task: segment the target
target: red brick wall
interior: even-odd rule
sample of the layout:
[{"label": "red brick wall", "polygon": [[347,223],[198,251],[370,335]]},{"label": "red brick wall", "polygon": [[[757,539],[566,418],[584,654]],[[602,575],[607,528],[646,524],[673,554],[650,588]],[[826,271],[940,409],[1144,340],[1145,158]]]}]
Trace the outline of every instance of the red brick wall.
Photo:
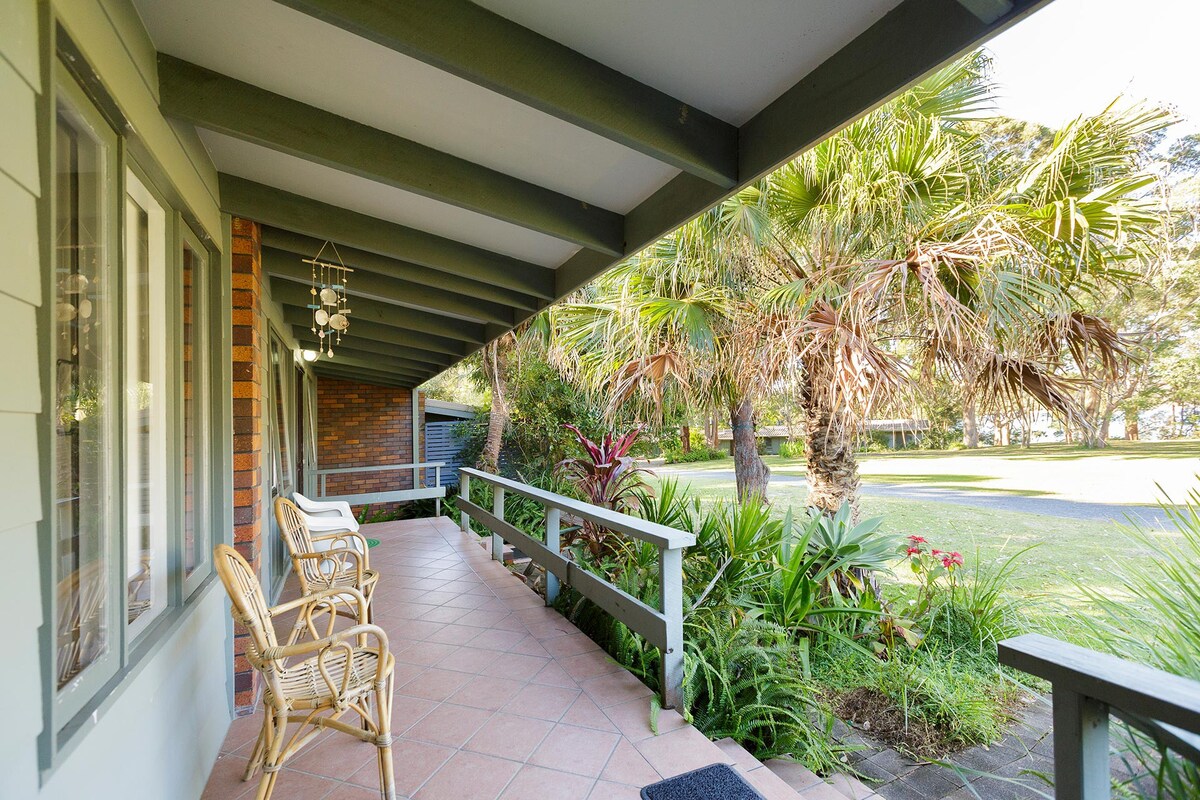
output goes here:
[{"label": "red brick wall", "polygon": [[[260,575],[264,525],[262,517],[264,452],[261,426],[264,374],[266,367],[265,322],[262,310],[263,280],[261,265],[261,233],[259,223],[232,218],[232,338],[234,485],[234,546]],[[252,712],[258,700],[259,678],[244,656],[248,634],[236,626],[234,643],[235,707],[239,714]]]},{"label": "red brick wall", "polygon": [[[422,459],[413,457],[412,397],[409,389],[371,385],[319,377],[317,385],[317,418],[318,422],[317,455],[320,469],[414,463]],[[412,470],[329,475],[326,479],[326,495],[379,492],[412,488]],[[418,429],[423,416],[424,398],[418,393]],[[385,506],[376,503],[371,509],[380,511]],[[424,451],[423,438],[419,450]]]}]

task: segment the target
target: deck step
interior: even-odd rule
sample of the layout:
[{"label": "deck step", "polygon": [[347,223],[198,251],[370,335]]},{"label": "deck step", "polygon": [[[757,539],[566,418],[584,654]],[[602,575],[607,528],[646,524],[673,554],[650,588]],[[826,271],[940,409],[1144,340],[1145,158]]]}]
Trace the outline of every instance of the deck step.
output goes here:
[{"label": "deck step", "polygon": [[795,791],[803,800],[883,800],[880,796],[864,784],[848,775],[836,775],[828,780],[823,779],[801,764],[783,759],[771,759],[764,763],[767,768]]},{"label": "deck step", "polygon": [[801,795],[794,790],[772,772],[761,762],[732,738],[727,737],[713,742],[732,764],[766,800],[802,800]]}]

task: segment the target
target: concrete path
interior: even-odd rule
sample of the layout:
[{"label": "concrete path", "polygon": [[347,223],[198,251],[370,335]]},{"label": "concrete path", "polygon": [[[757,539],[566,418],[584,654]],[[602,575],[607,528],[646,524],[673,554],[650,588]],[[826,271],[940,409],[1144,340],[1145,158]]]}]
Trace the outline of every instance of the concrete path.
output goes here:
[{"label": "concrete path", "polygon": [[[1015,495],[981,491],[965,491],[948,488],[870,481],[861,483],[862,495],[943,503],[1021,513],[1037,514],[1060,518],[1127,523],[1130,517],[1144,526],[1161,529],[1172,527],[1165,513],[1160,508],[1149,506],[1090,503],[1043,497]],[[706,481],[734,482],[735,477],[733,470],[678,470],[661,468],[655,471],[661,478],[673,477],[683,481]],[[775,473],[770,478],[772,485],[799,487],[807,486],[804,477]]]}]

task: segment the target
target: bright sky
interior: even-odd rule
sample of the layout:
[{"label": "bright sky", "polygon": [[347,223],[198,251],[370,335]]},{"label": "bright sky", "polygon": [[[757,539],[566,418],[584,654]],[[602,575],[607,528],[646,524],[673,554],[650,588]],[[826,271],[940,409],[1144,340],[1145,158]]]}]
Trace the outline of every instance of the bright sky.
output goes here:
[{"label": "bright sky", "polygon": [[1046,7],[987,44],[994,56],[995,78],[1000,85],[999,110],[1005,115],[1057,127],[1078,115],[1099,112],[1118,95],[1165,102],[1185,119],[1168,133],[1169,138],[1200,130],[1200,83],[1195,66],[1200,49],[1200,3],[1192,0],[1055,0]]}]

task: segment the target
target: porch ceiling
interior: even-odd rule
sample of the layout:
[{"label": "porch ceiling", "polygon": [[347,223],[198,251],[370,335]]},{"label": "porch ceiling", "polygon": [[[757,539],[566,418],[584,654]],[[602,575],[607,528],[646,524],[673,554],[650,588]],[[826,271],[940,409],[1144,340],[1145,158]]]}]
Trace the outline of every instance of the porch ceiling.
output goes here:
[{"label": "porch ceiling", "polygon": [[1050,0],[766,0],[749,7],[740,0],[596,0],[578,4],[549,0],[280,0],[134,0],[158,52],[160,106],[165,115],[195,127],[218,171],[222,210],[264,223],[264,266],[289,325],[307,326],[306,258],[331,239],[353,268],[354,323],[343,343],[358,356],[315,365],[318,371],[415,386],[606,269],[894,94],[924,74]]}]

